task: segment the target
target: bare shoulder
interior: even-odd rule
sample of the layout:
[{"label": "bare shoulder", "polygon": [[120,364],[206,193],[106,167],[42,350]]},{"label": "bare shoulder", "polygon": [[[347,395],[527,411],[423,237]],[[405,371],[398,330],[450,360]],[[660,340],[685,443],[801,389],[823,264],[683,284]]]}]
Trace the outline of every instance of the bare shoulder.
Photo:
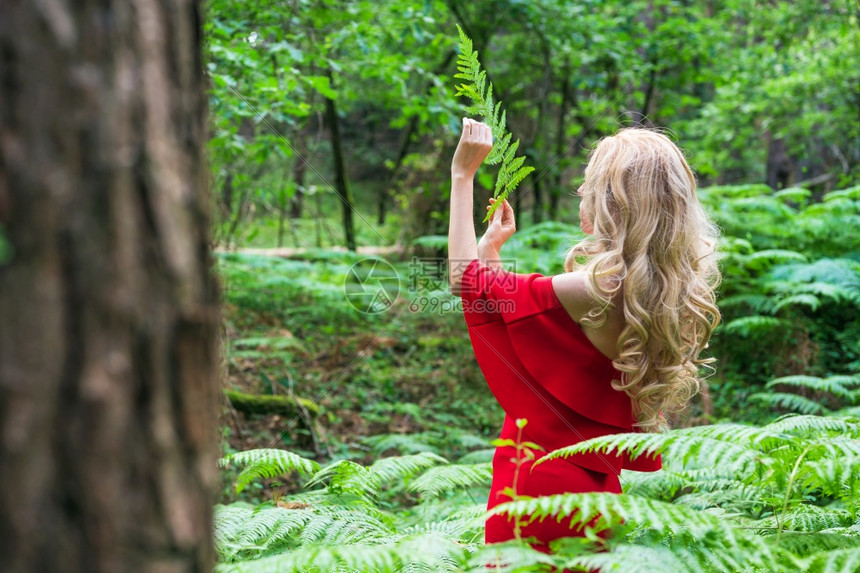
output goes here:
[{"label": "bare shoulder", "polygon": [[586,277],[584,271],[574,271],[552,276],[552,286],[558,299],[571,317],[578,322],[595,306],[595,302],[589,294],[586,282]]},{"label": "bare shoulder", "polygon": [[[584,271],[575,271],[553,276],[552,285],[557,298],[573,320],[578,323],[594,308],[598,306],[598,301],[592,299],[587,287],[587,278]],[[615,298],[616,305],[609,310],[607,320],[602,326],[595,328],[583,327],[583,332],[595,348],[608,358],[614,360],[618,352],[617,343],[619,337],[625,326],[623,310],[619,306],[622,295],[620,289]]]},{"label": "bare shoulder", "polygon": [[[599,305],[600,301],[593,299],[589,293],[585,271],[574,271],[552,276],[552,285],[555,295],[573,319],[578,322],[593,309]],[[617,322],[623,315],[617,307],[610,310],[609,315],[610,322]],[[621,303],[622,293],[618,290],[613,301],[617,305]]]}]

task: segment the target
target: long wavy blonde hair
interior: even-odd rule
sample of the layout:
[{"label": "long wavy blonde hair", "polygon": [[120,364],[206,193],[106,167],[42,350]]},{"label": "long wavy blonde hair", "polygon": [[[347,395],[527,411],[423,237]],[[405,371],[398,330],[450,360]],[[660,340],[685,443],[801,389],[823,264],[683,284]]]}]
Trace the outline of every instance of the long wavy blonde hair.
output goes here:
[{"label": "long wavy blonde hair", "polygon": [[[614,300],[622,304],[626,324],[618,339],[618,357],[612,362],[622,374],[611,386],[630,395],[637,426],[644,431],[660,432],[669,429],[664,414],[681,411],[701,389],[700,367],[714,363],[715,358],[699,359],[721,317],[715,302],[715,290],[721,279],[715,250],[719,231],[702,208],[696,194],[696,180],[682,152],[666,135],[644,128],[626,128],[600,141],[590,154],[581,191],[581,210],[591,222],[593,233],[568,251],[564,270],[585,270],[587,289],[597,305],[581,322],[596,328],[605,323]],[[577,257],[585,257],[582,264],[577,264]]]}]

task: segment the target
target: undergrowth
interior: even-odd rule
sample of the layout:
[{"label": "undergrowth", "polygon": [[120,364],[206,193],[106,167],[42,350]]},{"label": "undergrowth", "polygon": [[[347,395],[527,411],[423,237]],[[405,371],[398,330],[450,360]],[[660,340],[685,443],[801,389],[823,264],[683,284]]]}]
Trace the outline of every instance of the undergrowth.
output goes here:
[{"label": "undergrowth", "polygon": [[653,473],[622,472],[623,493],[562,494],[535,498],[523,497],[496,507],[492,511],[531,520],[572,518],[573,525],[583,525],[598,515],[593,530],[614,529],[609,539],[562,539],[551,556],[535,551],[521,540],[485,547],[482,536],[491,464],[461,459],[453,463],[432,452],[380,458],[367,466],[343,459],[323,466],[283,450],[256,450],[226,457],[221,463],[244,468],[235,483],[238,490],[252,479],[299,471],[308,477],[303,490],[262,505],[238,503],[217,506],[215,531],[221,571],[483,571],[486,563],[505,563],[508,571],[540,571],[547,563],[576,570],[631,571],[647,563],[650,571],[803,571],[854,572],[860,564],[860,419],[855,407],[826,417],[788,413],[763,426],[729,423],[673,430],[664,434],[622,434],[593,439],[552,453],[549,457],[563,457],[580,451],[624,450],[633,456],[663,454],[664,469]]}]

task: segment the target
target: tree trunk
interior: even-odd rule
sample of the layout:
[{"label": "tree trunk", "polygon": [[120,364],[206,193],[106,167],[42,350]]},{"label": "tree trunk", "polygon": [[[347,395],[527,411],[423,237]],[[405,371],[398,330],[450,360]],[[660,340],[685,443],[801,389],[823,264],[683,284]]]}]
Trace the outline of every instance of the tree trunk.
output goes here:
[{"label": "tree trunk", "polygon": [[535,170],[529,174],[532,182],[531,186],[534,192],[534,200],[532,206],[532,223],[536,224],[542,222],[543,218],[543,197],[541,179],[541,171]]},{"label": "tree trunk", "polygon": [[283,245],[284,225],[286,217],[287,209],[286,184],[282,183],[279,193],[278,206],[278,224],[277,247],[281,248]]},{"label": "tree trunk", "polygon": [[387,211],[387,200],[388,194],[387,187],[381,187],[378,189],[377,200],[377,225],[384,225],[386,219]]},{"label": "tree trunk", "polygon": [[768,151],[766,167],[766,184],[775,189],[785,188],[790,186],[791,174],[791,161],[787,153],[784,142],[781,138],[774,138],[769,130],[766,135],[768,146]]},{"label": "tree trunk", "polygon": [[568,148],[567,143],[567,137],[566,120],[571,99],[570,84],[571,71],[569,61],[566,61],[561,74],[561,100],[558,111],[556,138],[554,151],[555,163],[554,168],[555,174],[553,186],[550,190],[549,207],[548,215],[550,220],[556,220],[558,216],[558,210],[559,202],[562,192],[563,175],[566,162],[565,157]]},{"label": "tree trunk", "polygon": [[305,190],[305,178],[307,167],[306,158],[308,154],[308,150],[305,144],[305,134],[301,130],[296,139],[296,149],[298,154],[293,163],[292,177],[295,187],[295,191],[291,199],[290,218],[297,219],[302,218]]},{"label": "tree trunk", "polygon": [[[326,97],[326,119],[329,128],[333,155],[335,175],[335,190],[343,205],[343,219],[344,235],[347,248],[351,251],[356,252],[356,244],[353,217],[354,201],[350,189],[343,156],[342,142],[340,134],[339,119],[337,113],[336,104],[333,99]],[[334,82],[330,69],[328,75],[333,90]]]},{"label": "tree trunk", "polygon": [[223,217],[224,220],[228,220],[232,211],[233,199],[233,174],[232,171],[226,175],[221,192],[221,197]]},{"label": "tree trunk", "polygon": [[8,0],[0,13],[0,220],[15,253],[0,272],[0,571],[114,572],[119,571],[212,571],[213,555],[211,536],[213,495],[217,484],[217,292],[209,253],[206,172],[202,150],[206,129],[199,4],[182,0],[121,0],[79,3]]},{"label": "tree trunk", "polygon": [[639,119],[637,121],[638,124],[645,127],[653,127],[653,118],[649,118],[649,110],[651,106],[656,86],[657,75],[656,62],[651,61],[651,65],[653,66],[650,72],[642,108]]}]

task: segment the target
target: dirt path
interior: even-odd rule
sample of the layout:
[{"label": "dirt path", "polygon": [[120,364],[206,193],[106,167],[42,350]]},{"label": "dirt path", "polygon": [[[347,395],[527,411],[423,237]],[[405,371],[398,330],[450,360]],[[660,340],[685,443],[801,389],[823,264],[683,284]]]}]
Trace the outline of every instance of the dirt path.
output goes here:
[{"label": "dirt path", "polygon": [[[322,250],[340,252],[347,252],[346,248],[342,246],[335,246],[320,249],[298,248],[292,247],[270,248],[244,248],[232,249],[216,248],[214,252],[221,253],[234,253],[287,258],[298,255],[304,254],[310,251]],[[403,245],[392,245],[388,246],[357,246],[357,254],[374,255],[381,255],[402,254],[406,247]]]}]

